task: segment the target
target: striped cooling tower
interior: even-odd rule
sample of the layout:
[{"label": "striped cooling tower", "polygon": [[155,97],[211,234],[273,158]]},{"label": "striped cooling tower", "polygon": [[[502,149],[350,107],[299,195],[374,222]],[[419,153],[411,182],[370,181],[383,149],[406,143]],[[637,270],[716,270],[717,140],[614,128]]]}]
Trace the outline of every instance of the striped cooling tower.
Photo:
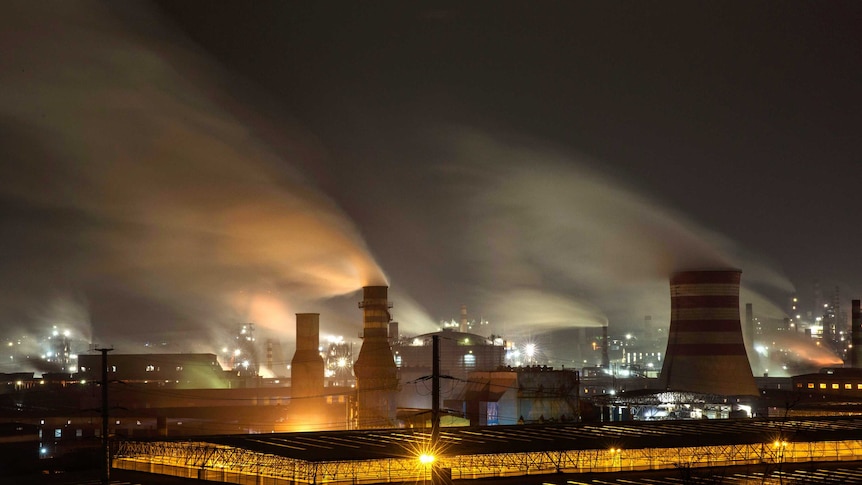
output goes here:
[{"label": "striped cooling tower", "polygon": [[683,391],[732,396],[759,395],[746,353],[740,321],[739,302],[739,287],[741,270],[716,270],[712,271],[687,271],[674,274],[670,280],[671,303],[671,318],[667,348],[660,378],[661,387],[666,390]]}]

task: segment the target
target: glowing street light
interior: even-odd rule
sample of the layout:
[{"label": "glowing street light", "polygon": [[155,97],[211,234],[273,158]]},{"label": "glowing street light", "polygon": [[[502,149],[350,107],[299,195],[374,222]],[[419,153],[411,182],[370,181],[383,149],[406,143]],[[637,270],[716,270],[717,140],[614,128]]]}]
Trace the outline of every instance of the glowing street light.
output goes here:
[{"label": "glowing street light", "polygon": [[524,348],[524,352],[528,358],[528,362],[532,365],[534,363],[533,358],[536,352],[536,344],[534,343],[527,343]]},{"label": "glowing street light", "polygon": [[423,467],[423,482],[427,483],[428,470],[435,460],[435,456],[427,453],[423,453],[419,455],[419,460]]}]

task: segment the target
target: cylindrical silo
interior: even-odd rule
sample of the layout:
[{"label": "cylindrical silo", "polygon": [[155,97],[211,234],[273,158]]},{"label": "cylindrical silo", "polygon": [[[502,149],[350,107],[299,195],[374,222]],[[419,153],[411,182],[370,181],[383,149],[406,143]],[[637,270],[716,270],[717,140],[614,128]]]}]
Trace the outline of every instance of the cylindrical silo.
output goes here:
[{"label": "cylindrical silo", "polygon": [[671,304],[671,317],[667,349],[660,377],[661,388],[669,390],[724,395],[758,395],[757,389],[747,356],[740,322],[739,301],[740,270],[704,270],[674,273],[670,282]]}]

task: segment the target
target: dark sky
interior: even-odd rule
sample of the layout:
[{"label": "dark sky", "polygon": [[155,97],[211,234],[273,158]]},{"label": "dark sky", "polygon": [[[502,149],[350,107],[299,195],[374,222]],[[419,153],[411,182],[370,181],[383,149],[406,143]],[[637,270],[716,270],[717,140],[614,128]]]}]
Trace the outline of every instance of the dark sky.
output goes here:
[{"label": "dark sky", "polygon": [[743,297],[765,316],[779,316],[794,291],[810,302],[815,280],[828,298],[837,285],[845,301],[862,296],[858,189],[862,116],[862,6],[857,2],[218,2],[189,1],[36,7],[13,1],[0,24],[0,136],[2,221],[0,326],[15,330],[65,322],[109,339],[145,339],[150,331],[183,338],[223,333],[238,321],[251,320],[291,341],[293,312],[319,311],[323,330],[352,337],[358,332],[357,287],[389,280],[395,316],[408,331],[426,331],[467,304],[472,317],[490,319],[495,331],[520,336],[585,325],[633,326],[647,315],[666,323],[669,310],[667,276],[676,269],[735,267],[743,269]]}]

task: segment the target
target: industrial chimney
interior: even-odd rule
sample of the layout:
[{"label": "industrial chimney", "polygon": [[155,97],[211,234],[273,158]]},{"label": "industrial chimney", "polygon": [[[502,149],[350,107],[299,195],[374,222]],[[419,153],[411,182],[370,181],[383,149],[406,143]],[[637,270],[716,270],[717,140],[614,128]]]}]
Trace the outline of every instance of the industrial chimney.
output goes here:
[{"label": "industrial chimney", "polygon": [[758,395],[757,389],[746,353],[740,321],[739,308],[739,285],[742,271],[736,270],[679,271],[673,275],[670,282],[671,302],[671,319],[667,349],[659,381],[661,389],[723,395]]},{"label": "industrial chimney", "polygon": [[851,341],[852,345],[850,362],[852,368],[857,368],[862,367],[862,309],[860,309],[860,300],[856,299],[852,300]]},{"label": "industrial chimney", "polygon": [[747,334],[750,345],[754,343],[756,334],[757,334],[754,322],[753,309],[753,303],[746,303],[745,308],[745,322],[744,329]]},{"label": "industrial chimney", "polygon": [[388,338],[388,325],[391,319],[389,311],[388,290],[387,286],[368,286],[363,288],[363,300],[359,304],[359,308],[363,309],[364,318],[363,341],[354,369],[357,389],[357,421],[359,428],[370,428],[391,427],[396,424],[396,394],[398,387],[396,367]]},{"label": "industrial chimney", "polygon": [[291,400],[301,406],[306,403],[317,405],[316,400],[322,397],[324,390],[324,362],[319,352],[319,313],[296,313],[296,351],[291,362]]},{"label": "industrial chimney", "polygon": [[601,364],[602,368],[606,369],[610,369],[609,352],[608,329],[607,325],[602,327],[602,345]]},{"label": "industrial chimney", "polygon": [[468,331],[468,326],[467,309],[466,304],[462,304],[460,311],[460,329],[459,327],[460,332],[464,333]]}]

